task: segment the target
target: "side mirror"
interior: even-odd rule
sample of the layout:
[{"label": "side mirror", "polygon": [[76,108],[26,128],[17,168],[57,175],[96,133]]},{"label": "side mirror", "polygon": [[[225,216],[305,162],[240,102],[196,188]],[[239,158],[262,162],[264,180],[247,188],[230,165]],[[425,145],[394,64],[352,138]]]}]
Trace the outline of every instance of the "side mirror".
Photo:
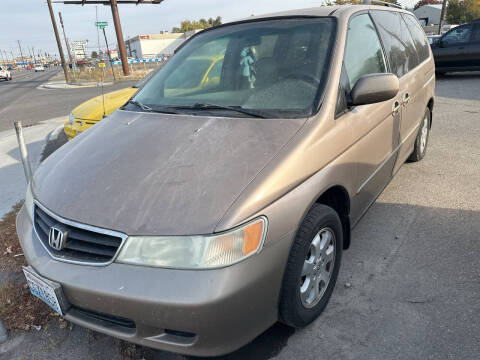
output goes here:
[{"label": "side mirror", "polygon": [[396,75],[389,73],[386,74],[380,73],[372,74],[365,75],[358,79],[351,91],[351,102],[347,105],[362,105],[376,103],[391,99],[396,96],[399,90],[399,81]]},{"label": "side mirror", "polygon": [[443,39],[440,39],[438,42],[440,46],[441,47],[443,48],[448,46],[448,41]]}]

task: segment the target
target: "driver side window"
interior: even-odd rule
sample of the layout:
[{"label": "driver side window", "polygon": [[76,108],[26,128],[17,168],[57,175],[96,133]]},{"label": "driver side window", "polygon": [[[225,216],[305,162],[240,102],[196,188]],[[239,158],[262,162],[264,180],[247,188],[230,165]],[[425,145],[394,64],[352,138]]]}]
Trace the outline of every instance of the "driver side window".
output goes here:
[{"label": "driver side window", "polygon": [[386,65],[383,50],[378,35],[369,15],[365,13],[354,17],[350,22],[348,28],[344,59],[344,63],[349,82],[350,88],[353,88],[358,79],[364,75],[375,73],[386,73]]},{"label": "driver side window", "polygon": [[460,26],[453,29],[447,33],[442,37],[442,41],[446,41],[448,45],[453,45],[459,43],[464,43],[469,41],[469,39],[471,31],[471,27],[472,26],[469,25],[465,26]]}]

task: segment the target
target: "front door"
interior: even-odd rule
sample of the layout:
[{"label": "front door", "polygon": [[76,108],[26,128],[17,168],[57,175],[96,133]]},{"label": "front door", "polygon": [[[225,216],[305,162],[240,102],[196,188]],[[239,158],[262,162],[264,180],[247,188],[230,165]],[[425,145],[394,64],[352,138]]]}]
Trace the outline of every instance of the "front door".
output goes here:
[{"label": "front door", "polygon": [[[401,102],[400,94],[395,99],[375,104],[355,106],[337,119],[347,123],[352,130],[354,145],[350,148],[356,168],[356,194],[352,200],[351,207],[351,216],[353,224],[376,198],[390,180],[395,159],[393,151],[397,146],[398,142],[399,124],[401,113]],[[358,79],[364,75],[374,73],[387,73],[387,67],[384,52],[374,25],[368,13],[362,13],[353,17],[349,23],[344,59],[344,68],[346,75],[347,88],[352,90]]]},{"label": "front door", "polygon": [[476,21],[478,22],[473,23],[473,27],[468,48],[468,67],[476,70],[480,69],[480,21]]}]

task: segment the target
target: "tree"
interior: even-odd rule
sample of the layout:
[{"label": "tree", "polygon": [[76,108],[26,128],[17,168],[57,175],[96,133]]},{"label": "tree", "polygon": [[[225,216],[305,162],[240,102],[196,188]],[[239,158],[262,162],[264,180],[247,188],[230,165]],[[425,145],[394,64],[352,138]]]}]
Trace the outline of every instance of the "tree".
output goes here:
[{"label": "tree", "polygon": [[477,3],[477,0],[449,0],[447,8],[447,22],[450,24],[462,24],[470,21],[480,17],[480,4]]},{"label": "tree", "polygon": [[222,24],[222,20],[220,16],[218,16],[214,19],[210,18],[207,20],[203,18],[197,21],[195,21],[185,20],[181,22],[180,27],[173,27],[172,29],[172,33],[183,33],[189,31],[209,28],[213,26],[217,26]]},{"label": "tree", "polygon": [[91,58],[98,58],[98,53],[96,51],[92,51],[91,56]]},{"label": "tree", "polygon": [[420,0],[415,4],[414,9],[415,10],[422,6],[426,5],[441,4],[442,4],[442,1],[436,0]]}]

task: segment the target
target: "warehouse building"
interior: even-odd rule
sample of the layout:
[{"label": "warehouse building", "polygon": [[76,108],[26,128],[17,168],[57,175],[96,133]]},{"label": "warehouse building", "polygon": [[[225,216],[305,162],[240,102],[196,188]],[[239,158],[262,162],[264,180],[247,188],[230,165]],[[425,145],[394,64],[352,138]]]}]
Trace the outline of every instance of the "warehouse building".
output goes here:
[{"label": "warehouse building", "polygon": [[424,5],[413,11],[416,16],[420,22],[423,26],[434,25],[438,25],[440,22],[442,6],[441,4],[434,4],[432,5]]},{"label": "warehouse building", "polygon": [[141,59],[155,58],[163,56],[169,56],[173,54],[176,48],[182,44],[187,39],[201,30],[197,30],[184,33],[170,33],[166,31],[158,34],[150,34],[138,35],[125,41],[127,56],[134,58]]}]

